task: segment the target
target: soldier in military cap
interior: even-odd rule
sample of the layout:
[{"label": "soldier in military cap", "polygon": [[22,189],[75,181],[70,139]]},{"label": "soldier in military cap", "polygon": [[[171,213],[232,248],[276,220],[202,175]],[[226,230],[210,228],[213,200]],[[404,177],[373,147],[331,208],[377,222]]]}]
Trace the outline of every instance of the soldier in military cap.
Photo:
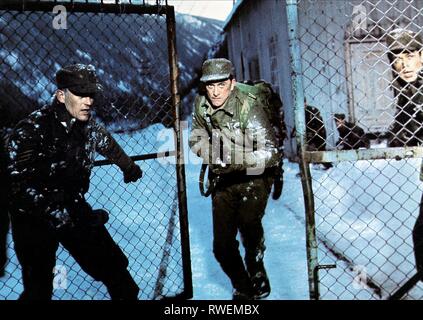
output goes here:
[{"label": "soldier in military cap", "polygon": [[388,33],[386,40],[388,51],[388,57],[392,67],[394,80],[392,84],[394,89],[397,105],[397,111],[395,116],[395,120],[390,128],[391,134],[389,145],[393,147],[406,146],[415,146],[423,144],[423,131],[422,127],[423,117],[422,103],[423,105],[422,84],[422,69],[423,65],[422,48],[422,40],[420,35],[416,33],[402,28],[398,28]]},{"label": "soldier in military cap", "polygon": [[[423,57],[422,53],[423,43],[421,36],[413,31],[400,28],[392,31],[387,35],[386,40],[388,51],[388,55],[393,71],[394,78],[393,83],[397,106],[397,112],[395,116],[395,121],[391,128],[392,136],[390,140],[390,146],[421,146],[423,142],[423,76],[422,72],[423,64]],[[423,195],[420,204],[420,212],[413,229],[413,238],[416,266],[418,271],[423,271]],[[419,179],[423,181],[423,162]]]},{"label": "soldier in military cap", "polygon": [[53,289],[53,271],[59,242],[63,245],[80,265],[82,269],[95,279],[104,283],[112,299],[119,300],[136,300],[139,289],[128,270],[128,259],[111,237],[104,225],[108,219],[108,213],[103,210],[93,210],[86,200],[85,195],[89,188],[91,171],[96,151],[118,166],[122,170],[125,182],[136,182],[142,175],[142,171],[123,150],[105,128],[96,123],[91,114],[95,97],[101,88],[93,66],[80,64],[75,64],[60,69],[56,74],[57,89],[53,103],[34,112],[17,124],[10,137],[8,145],[9,162],[8,169],[11,180],[11,192],[10,213],[15,250],[22,269],[24,291],[19,298],[29,300],[51,300]]},{"label": "soldier in military cap", "polygon": [[[189,143],[192,151],[202,158],[207,163],[214,177],[212,180],[215,187],[212,192],[213,230],[213,249],[215,257],[231,281],[233,288],[233,299],[247,299],[264,298],[270,294],[270,285],[263,261],[265,248],[262,221],[273,181],[273,176],[280,159],[274,131],[264,110],[254,95],[242,92],[237,88],[232,62],[224,58],[208,59],[203,63],[201,80],[205,88],[205,94],[197,96],[195,100],[192,129]],[[239,230],[245,251],[245,266],[239,250],[239,244],[236,237]],[[253,137],[256,137],[255,142],[259,147],[256,151],[253,147]],[[262,137],[259,142],[257,137]]]}]

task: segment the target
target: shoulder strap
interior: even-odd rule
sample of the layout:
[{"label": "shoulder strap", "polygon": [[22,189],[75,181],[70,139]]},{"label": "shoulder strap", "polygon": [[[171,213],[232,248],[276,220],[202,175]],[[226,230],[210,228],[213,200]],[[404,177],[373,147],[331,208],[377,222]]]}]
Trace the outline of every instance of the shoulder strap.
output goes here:
[{"label": "shoulder strap", "polygon": [[244,131],[247,127],[247,125],[250,113],[253,106],[254,106],[257,99],[257,90],[254,86],[242,83],[237,83],[236,85],[238,89],[242,94],[243,100],[241,108],[239,111],[240,128]]},{"label": "shoulder strap", "polygon": [[244,98],[243,104],[242,104],[239,116],[240,118],[240,126],[242,130],[245,130],[247,127],[248,120],[251,108],[252,104],[253,105],[252,101],[248,101],[250,100],[250,98],[246,98],[245,100]]}]

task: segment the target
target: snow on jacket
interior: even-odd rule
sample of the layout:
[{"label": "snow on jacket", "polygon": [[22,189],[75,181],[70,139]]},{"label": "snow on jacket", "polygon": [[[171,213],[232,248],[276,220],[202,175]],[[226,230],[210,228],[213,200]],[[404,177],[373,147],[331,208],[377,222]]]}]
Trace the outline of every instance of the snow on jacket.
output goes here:
[{"label": "snow on jacket", "polygon": [[[258,169],[257,173],[260,174],[264,169],[277,166],[279,162],[280,155],[277,148],[277,144],[273,128],[267,117],[264,107],[251,95],[245,94],[235,87],[222,108],[214,109],[203,95],[198,95],[195,101],[192,128],[189,143],[191,150],[205,161],[215,173],[226,173],[251,169]],[[246,110],[248,110],[245,126],[241,120],[241,115]]]},{"label": "snow on jacket", "polygon": [[39,214],[50,210],[62,202],[63,198],[82,197],[88,191],[90,174],[94,164],[95,152],[99,153],[119,166],[123,170],[133,163],[106,129],[91,119],[86,122],[79,122],[69,114],[64,105],[55,100],[52,105],[46,106],[34,112],[17,124],[10,137],[8,145],[8,171],[12,181],[11,208],[12,212]]}]

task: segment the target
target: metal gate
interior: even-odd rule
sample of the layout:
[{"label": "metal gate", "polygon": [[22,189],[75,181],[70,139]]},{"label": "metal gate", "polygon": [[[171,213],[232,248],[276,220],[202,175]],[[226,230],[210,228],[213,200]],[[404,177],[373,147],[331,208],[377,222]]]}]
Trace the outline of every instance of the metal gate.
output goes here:
[{"label": "metal gate", "polygon": [[[418,214],[422,191],[419,176],[422,153],[421,142],[392,143],[403,129],[412,137],[417,131],[409,130],[408,125],[418,119],[422,104],[416,103],[412,112],[399,104],[403,92],[395,86],[399,81],[399,75],[393,72],[393,61],[388,58],[387,34],[401,27],[419,34],[423,25],[423,0],[396,0],[388,1],[372,0],[348,1],[326,0],[286,0],[293,74],[297,138],[299,148],[301,173],[306,209],[307,245],[310,298],[315,299],[386,299],[416,273],[412,233]],[[423,287],[421,281],[403,296],[407,299],[423,299]],[[420,87],[412,98],[421,94]],[[407,121],[400,121],[400,113]]]},{"label": "metal gate", "polygon": [[[178,73],[175,37],[175,19],[174,8],[167,5],[167,1],[82,1],[0,1],[0,57],[0,97],[3,113],[12,124],[39,105],[49,102],[55,89],[54,76],[59,67],[72,63],[82,63],[94,65],[105,88],[104,93],[96,107],[97,118],[106,125],[123,148],[143,168],[144,176],[140,181],[134,184],[125,185],[120,170],[99,158],[93,171],[88,200],[94,208],[105,208],[111,213],[107,227],[112,236],[128,257],[130,271],[140,288],[139,299],[159,299],[167,297],[192,298],[192,289],[185,181],[182,144],[182,131],[180,127],[180,103],[178,91]],[[63,248],[59,249],[54,281],[54,299],[107,299],[108,295],[104,286],[87,276]],[[20,268],[13,250],[13,244],[10,236],[9,259],[4,278],[0,279],[0,299],[16,299],[22,290]],[[172,146],[168,152],[159,152],[162,148],[164,130],[171,139],[167,144]]]}]

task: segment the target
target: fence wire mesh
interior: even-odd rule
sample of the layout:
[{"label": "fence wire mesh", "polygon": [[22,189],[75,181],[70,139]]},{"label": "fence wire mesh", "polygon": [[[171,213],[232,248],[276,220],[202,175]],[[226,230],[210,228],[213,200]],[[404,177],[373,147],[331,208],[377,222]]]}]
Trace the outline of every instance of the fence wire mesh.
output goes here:
[{"label": "fence wire mesh", "polygon": [[[420,34],[423,24],[423,0],[363,1],[299,0],[298,4],[299,36],[303,74],[306,118],[305,123],[306,152],[312,179],[318,249],[318,264],[337,265],[334,269],[320,269],[315,280],[319,282],[320,296],[325,299],[386,299],[416,272],[413,244],[413,228],[418,216],[422,190],[419,178],[421,155],[420,147],[422,142],[423,98],[422,78],[418,71],[422,68],[422,46]],[[408,40],[396,39],[404,45],[399,50],[391,46],[388,36],[397,37],[400,28],[412,31]],[[403,298],[408,299],[423,299],[423,285],[419,283]]]},{"label": "fence wire mesh", "polygon": [[[37,106],[49,103],[55,90],[54,75],[61,66],[76,63],[94,64],[104,88],[104,94],[96,103],[96,116],[108,127],[127,154],[134,156],[156,154],[163,143],[160,137],[161,130],[170,129],[170,139],[173,144],[173,126],[175,122],[175,111],[172,105],[170,70],[168,56],[166,16],[161,5],[165,1],[150,1],[151,4],[157,5],[156,13],[143,14],[143,6],[147,1],[132,1],[131,4],[140,4],[138,14],[91,12],[66,12],[66,19],[59,22],[58,29],[54,25],[54,19],[58,14],[51,11],[13,11],[5,9],[0,11],[0,37],[1,41],[0,88],[1,109],[5,116],[1,125],[9,127]],[[139,182],[127,185],[123,183],[122,173],[116,167],[107,164],[95,167],[92,174],[88,200],[94,208],[104,208],[111,213],[107,227],[111,235],[128,257],[130,271],[140,288],[139,299],[157,299],[179,295],[185,293],[181,235],[176,169],[174,165],[164,165],[161,159],[154,157],[138,163],[144,172],[144,177]],[[74,260],[64,249],[60,247],[55,274],[54,299],[109,299],[106,288],[86,275]],[[0,279],[0,299],[16,299],[22,291],[20,267],[13,249],[12,239],[9,234],[8,252],[9,260],[6,270],[6,276]]]}]

